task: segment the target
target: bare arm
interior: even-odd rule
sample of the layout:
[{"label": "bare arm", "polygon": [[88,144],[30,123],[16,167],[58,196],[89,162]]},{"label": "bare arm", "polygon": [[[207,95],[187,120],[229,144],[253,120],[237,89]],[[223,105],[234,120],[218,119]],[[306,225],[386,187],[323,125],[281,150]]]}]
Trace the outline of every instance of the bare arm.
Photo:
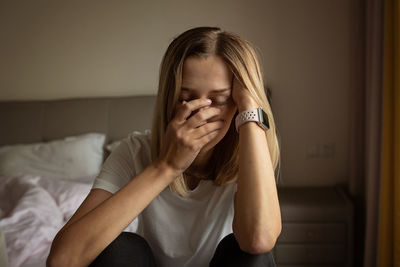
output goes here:
[{"label": "bare arm", "polygon": [[[110,244],[138,215],[177,175],[169,168],[163,165],[151,164],[119,191],[82,217],[69,225],[59,233],[53,242],[48,263],[52,266],[87,266],[100,254],[102,250]],[[51,255],[58,255],[53,257]]]},{"label": "bare arm", "polygon": [[[255,254],[268,252],[273,248],[278,237],[281,231],[281,217],[274,172],[267,144],[267,141],[264,130],[254,122],[250,122],[242,125],[239,129],[239,170],[237,191],[235,197],[235,209],[233,225],[233,230],[236,238],[242,250]],[[249,100],[238,105],[239,112],[249,109],[258,107],[256,103]],[[240,99],[247,99],[243,97]]]}]

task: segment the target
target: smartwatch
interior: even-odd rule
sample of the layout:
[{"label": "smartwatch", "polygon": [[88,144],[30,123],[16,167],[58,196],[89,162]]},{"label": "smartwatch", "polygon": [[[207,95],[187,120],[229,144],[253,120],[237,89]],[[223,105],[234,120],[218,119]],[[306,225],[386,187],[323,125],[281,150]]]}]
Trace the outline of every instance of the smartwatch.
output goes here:
[{"label": "smartwatch", "polygon": [[270,128],[269,123],[268,117],[261,107],[257,107],[259,108],[251,109],[243,111],[236,116],[235,123],[236,127],[236,131],[239,132],[239,127],[243,124],[247,122],[253,121],[255,122],[266,131]]}]

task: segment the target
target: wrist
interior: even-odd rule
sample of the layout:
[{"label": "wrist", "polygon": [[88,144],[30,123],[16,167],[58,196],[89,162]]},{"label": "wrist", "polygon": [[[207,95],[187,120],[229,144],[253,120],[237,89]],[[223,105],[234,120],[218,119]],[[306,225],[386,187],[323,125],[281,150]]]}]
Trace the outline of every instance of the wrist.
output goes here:
[{"label": "wrist", "polygon": [[253,98],[249,98],[247,99],[243,99],[239,104],[238,102],[237,108],[238,106],[238,111],[239,113],[244,111],[247,110],[252,109],[260,107],[259,106]]},{"label": "wrist", "polygon": [[181,173],[182,172],[177,171],[163,160],[159,159],[158,159],[153,162],[153,164],[154,168],[158,170],[161,174],[166,175],[171,179],[171,182],[177,178]]}]

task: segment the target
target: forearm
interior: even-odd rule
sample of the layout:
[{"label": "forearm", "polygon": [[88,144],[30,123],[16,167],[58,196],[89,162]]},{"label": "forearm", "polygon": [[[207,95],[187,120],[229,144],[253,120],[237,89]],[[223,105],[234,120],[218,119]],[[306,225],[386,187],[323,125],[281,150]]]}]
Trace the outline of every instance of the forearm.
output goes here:
[{"label": "forearm", "polygon": [[60,233],[55,240],[54,250],[58,250],[59,254],[64,255],[70,259],[76,259],[74,266],[87,266],[100,254],[102,250],[110,244],[144,209],[169,183],[173,181],[175,174],[167,169],[152,164],[147,167],[124,187],[108,199],[84,216],[69,226]]},{"label": "forearm", "polygon": [[235,211],[233,227],[235,235],[240,244],[252,251],[259,252],[272,249],[281,230],[281,217],[273,167],[271,161],[264,130],[255,123],[251,122],[243,124],[240,128],[239,141],[239,170],[237,190],[235,201]]}]

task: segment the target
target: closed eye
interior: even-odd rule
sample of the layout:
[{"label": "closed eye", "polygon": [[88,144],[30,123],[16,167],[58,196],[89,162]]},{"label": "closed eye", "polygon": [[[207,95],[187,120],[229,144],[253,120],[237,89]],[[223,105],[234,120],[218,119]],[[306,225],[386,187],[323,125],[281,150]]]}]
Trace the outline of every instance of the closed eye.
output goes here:
[{"label": "closed eye", "polygon": [[226,99],[223,100],[225,101],[219,101],[213,100],[213,104],[218,105],[226,105],[232,102],[232,98],[230,97]]},{"label": "closed eye", "polygon": [[[232,98],[228,98],[227,100],[223,101],[218,101],[214,99],[210,99],[212,100],[212,104],[210,105],[225,105],[229,104],[232,100]],[[188,99],[183,98],[179,98],[178,101],[182,103],[184,101],[189,102],[195,99],[193,98],[186,98]]]},{"label": "closed eye", "polygon": [[212,104],[217,105],[225,105],[229,103],[228,101],[224,102],[220,102],[215,101],[214,100]]}]

